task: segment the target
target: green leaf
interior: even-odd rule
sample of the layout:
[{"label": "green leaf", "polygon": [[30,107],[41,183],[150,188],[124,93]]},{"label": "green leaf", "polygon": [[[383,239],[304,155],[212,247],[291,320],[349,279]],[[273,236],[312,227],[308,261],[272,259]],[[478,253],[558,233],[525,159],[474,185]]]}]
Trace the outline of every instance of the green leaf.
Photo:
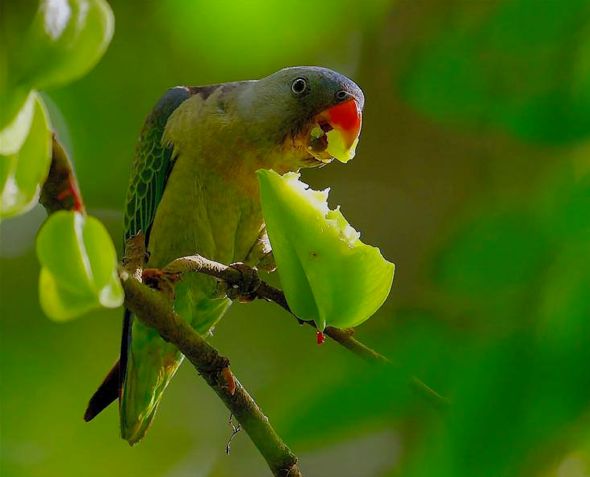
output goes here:
[{"label": "green leaf", "polygon": [[102,0],[42,0],[25,40],[21,56],[17,65],[19,73],[19,83],[23,83],[39,89],[58,86],[74,80],[82,76],[96,64],[106,50],[114,31],[114,17],[108,4]]},{"label": "green leaf", "polygon": [[[81,77],[95,65],[104,53],[112,37],[114,29],[114,19],[111,9],[104,0],[41,0],[36,9],[28,2],[17,7],[9,4],[0,21],[0,29],[4,48],[0,49],[0,63],[4,67],[0,73],[0,132],[10,124],[14,124],[32,90],[59,86]],[[17,145],[21,136],[16,136],[10,140]]]},{"label": "green leaf", "polygon": [[326,202],[329,191],[314,191],[298,180],[299,174],[289,173],[282,176],[271,170],[258,170],[263,213],[281,281],[289,306],[298,317],[307,321],[315,321],[320,330],[328,325],[339,327],[353,327],[362,323],[376,312],[388,296],[394,275],[394,265],[383,258],[378,248],[366,245],[359,240],[359,234],[351,227],[338,209],[330,210]]},{"label": "green leaf", "polygon": [[[33,89],[60,85],[77,78],[85,73],[100,59],[112,37],[114,25],[113,15],[107,3],[102,0],[42,0],[32,21],[30,8],[9,9],[7,19],[2,19],[2,26],[5,30],[2,40],[6,44],[0,53],[0,61],[8,67],[0,73],[0,101],[3,106],[0,110],[0,180],[1,192],[0,217],[12,216],[26,211],[34,204],[41,185],[46,177],[50,162],[50,141],[49,126],[44,106]],[[23,39],[12,24],[29,25]]]},{"label": "green leaf", "polygon": [[2,129],[0,129],[0,154],[5,155],[10,155],[15,154],[19,151],[28,135],[33,121],[33,117],[36,95],[30,92],[18,111],[12,115],[12,122]]},{"label": "green leaf", "polygon": [[[1,190],[0,217],[7,217],[16,215],[27,211],[34,205],[37,199],[41,184],[47,176],[50,164],[51,154],[51,135],[47,115],[43,104],[36,94],[31,94],[31,99],[26,104],[23,112],[19,114],[19,120],[8,128],[13,134],[4,135],[6,130],[0,132],[0,150],[5,151],[17,151],[7,155],[0,155],[0,184]],[[22,145],[18,145],[24,132]]]},{"label": "green leaf", "polygon": [[77,212],[59,211],[51,215],[40,231],[37,241],[37,254],[42,266],[39,285],[40,301],[44,312],[51,318],[58,321],[69,320],[98,307],[114,308],[120,306],[123,302],[124,295],[118,278],[116,253],[109,235],[101,222],[96,219]]}]

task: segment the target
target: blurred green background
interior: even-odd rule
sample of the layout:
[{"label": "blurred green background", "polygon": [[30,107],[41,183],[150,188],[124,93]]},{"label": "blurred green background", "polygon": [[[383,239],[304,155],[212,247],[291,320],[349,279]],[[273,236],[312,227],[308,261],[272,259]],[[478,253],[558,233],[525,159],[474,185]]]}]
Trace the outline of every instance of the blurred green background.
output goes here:
[{"label": "blurred green background", "polygon": [[[392,294],[383,308],[357,331],[360,338],[398,362],[402,369],[374,369],[330,342],[318,348],[313,333],[270,304],[235,305],[218,327],[211,342],[232,360],[232,367],[300,459],[305,477],[441,477],[506,476],[581,477],[590,475],[590,23],[590,3],[586,0],[425,0],[221,1],[171,0],[138,2],[110,1],[116,17],[116,33],[104,58],[86,77],[66,87],[44,93],[59,134],[71,152],[89,211],[103,220],[118,245],[122,236],[122,209],[133,148],[144,117],[167,87],[257,78],[289,65],[314,64],[334,68],[352,77],[366,93],[363,135],[354,161],[304,173],[303,179],[316,188],[332,187],[331,205],[338,205],[367,242],[378,246],[397,266]],[[41,314],[37,296],[38,265],[33,249],[35,233],[45,214],[39,209],[1,224],[0,473],[3,477],[93,476],[216,477],[269,475],[263,461],[243,432],[233,440],[231,456],[224,455],[230,432],[228,411],[187,364],[168,389],[153,427],[144,442],[132,448],[119,438],[115,406],[88,425],[81,420],[86,402],[118,355],[121,311],[97,312],[69,324],[52,323]],[[438,412],[411,391],[403,375],[413,373],[453,401],[448,411]],[[27,4],[1,0],[3,7]]]}]

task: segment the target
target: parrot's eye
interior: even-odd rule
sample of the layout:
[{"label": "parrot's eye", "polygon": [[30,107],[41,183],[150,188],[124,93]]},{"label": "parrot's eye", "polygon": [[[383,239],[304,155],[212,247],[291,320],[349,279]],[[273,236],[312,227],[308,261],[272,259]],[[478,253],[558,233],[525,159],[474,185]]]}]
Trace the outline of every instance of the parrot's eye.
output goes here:
[{"label": "parrot's eye", "polygon": [[301,95],[303,93],[307,90],[307,81],[303,78],[298,78],[293,81],[293,82],[291,86],[292,92],[297,95]]},{"label": "parrot's eye", "polygon": [[339,101],[343,101],[348,98],[349,98],[349,94],[347,91],[343,90],[339,90],[335,95],[336,100]]}]

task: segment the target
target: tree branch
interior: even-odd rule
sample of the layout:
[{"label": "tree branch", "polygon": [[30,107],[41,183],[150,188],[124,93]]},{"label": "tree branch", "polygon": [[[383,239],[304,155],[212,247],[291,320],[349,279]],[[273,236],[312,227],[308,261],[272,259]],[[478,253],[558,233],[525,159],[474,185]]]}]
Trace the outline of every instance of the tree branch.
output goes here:
[{"label": "tree branch", "polygon": [[[197,371],[220,398],[250,437],[259,451],[265,459],[274,475],[284,477],[296,477],[302,475],[297,464],[297,458],[282,440],[270,424],[267,418],[246,390],[230,371],[228,359],[222,356],[182,318],[172,311],[172,303],[165,295],[142,284],[137,278],[137,260],[129,257],[130,253],[126,253],[127,268],[122,270],[120,275],[125,294],[125,306],[145,324],[157,330],[163,339],[174,344],[193,365]],[[138,253],[143,258],[143,253],[136,244],[134,254]]]},{"label": "tree branch", "polygon": [[[229,287],[237,288],[239,292],[251,297],[274,302],[296,318],[300,323],[304,323],[316,328],[316,324],[312,321],[302,321],[291,311],[284,294],[281,290],[259,279],[254,279],[245,272],[249,269],[251,273],[257,274],[256,270],[241,264],[237,267],[233,265],[228,266],[208,259],[199,255],[193,255],[176,259],[169,263],[162,271],[164,277],[167,275],[177,281],[184,273],[197,272],[206,274],[226,282]],[[323,331],[327,336],[362,359],[370,362],[395,366],[392,362],[386,357],[354,338],[355,329],[341,329],[329,326]],[[442,408],[448,405],[447,399],[437,393],[415,376],[408,376],[409,383],[416,392],[437,408]],[[248,284],[256,283],[255,289],[249,289]]]},{"label": "tree branch", "polygon": [[[187,358],[224,403],[248,434],[266,461],[273,474],[280,477],[302,477],[296,457],[274,430],[266,417],[246,390],[230,371],[228,359],[222,356],[208,343],[184,320],[173,312],[172,304],[165,294],[155,291],[141,283],[141,269],[145,252],[143,239],[129,241],[120,275],[122,285],[125,291],[125,304],[143,323],[156,329],[164,339],[174,344]],[[40,202],[46,209],[49,214],[59,210],[72,210],[84,213],[84,206],[71,163],[64,150],[54,135],[53,142],[52,161],[49,174],[41,193]]]}]

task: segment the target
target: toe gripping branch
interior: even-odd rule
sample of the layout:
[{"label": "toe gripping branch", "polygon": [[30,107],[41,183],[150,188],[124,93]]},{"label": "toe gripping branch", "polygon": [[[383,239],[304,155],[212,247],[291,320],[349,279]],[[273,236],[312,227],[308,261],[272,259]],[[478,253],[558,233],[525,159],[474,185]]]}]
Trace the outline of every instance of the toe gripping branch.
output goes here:
[{"label": "toe gripping branch", "polygon": [[166,293],[170,298],[174,298],[174,286],[182,277],[183,273],[190,271],[199,271],[210,275],[220,280],[222,292],[232,300],[244,303],[249,303],[260,297],[259,291],[262,284],[257,268],[253,267],[241,262],[232,263],[227,267],[199,256],[193,256],[175,260],[163,269],[147,268],[142,271],[142,282],[150,287]]},{"label": "toe gripping branch", "polygon": [[257,292],[260,287],[262,282],[259,276],[257,269],[241,262],[237,262],[229,265],[230,268],[239,272],[239,280],[228,280],[228,288],[226,292],[228,298],[244,303],[249,303],[256,299],[258,296]]}]

